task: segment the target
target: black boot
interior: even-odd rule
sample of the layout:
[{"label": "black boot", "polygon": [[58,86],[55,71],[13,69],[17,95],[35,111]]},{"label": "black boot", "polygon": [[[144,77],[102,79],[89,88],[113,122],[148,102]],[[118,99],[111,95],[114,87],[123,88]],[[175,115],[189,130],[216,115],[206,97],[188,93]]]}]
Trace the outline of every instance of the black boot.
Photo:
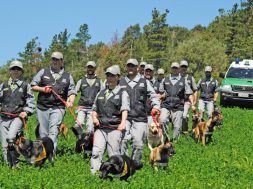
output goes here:
[{"label": "black boot", "polygon": [[18,162],[19,162],[16,150],[15,150],[13,142],[8,142],[7,155],[7,160],[9,164],[10,167],[13,168],[17,168],[18,166]]},{"label": "black boot", "polygon": [[186,134],[187,132],[188,134],[188,119],[187,118],[183,118],[182,121],[182,133]]}]

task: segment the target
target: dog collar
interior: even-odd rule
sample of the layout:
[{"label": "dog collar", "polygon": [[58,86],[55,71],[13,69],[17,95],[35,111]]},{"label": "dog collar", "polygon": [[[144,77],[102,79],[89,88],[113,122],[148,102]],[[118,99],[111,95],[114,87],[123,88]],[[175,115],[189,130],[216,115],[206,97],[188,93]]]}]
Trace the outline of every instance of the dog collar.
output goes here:
[{"label": "dog collar", "polygon": [[43,149],[39,156],[36,158],[35,162],[37,162],[45,158],[46,158],[46,152],[45,148],[43,144],[41,144]]}]

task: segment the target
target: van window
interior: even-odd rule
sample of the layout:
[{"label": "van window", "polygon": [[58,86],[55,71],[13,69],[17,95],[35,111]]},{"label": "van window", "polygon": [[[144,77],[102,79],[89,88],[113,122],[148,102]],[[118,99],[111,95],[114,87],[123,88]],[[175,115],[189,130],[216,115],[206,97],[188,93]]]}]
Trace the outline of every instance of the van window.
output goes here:
[{"label": "van window", "polygon": [[242,78],[253,79],[253,69],[242,68],[238,68],[232,67],[228,70],[227,76],[226,74],[226,78]]}]

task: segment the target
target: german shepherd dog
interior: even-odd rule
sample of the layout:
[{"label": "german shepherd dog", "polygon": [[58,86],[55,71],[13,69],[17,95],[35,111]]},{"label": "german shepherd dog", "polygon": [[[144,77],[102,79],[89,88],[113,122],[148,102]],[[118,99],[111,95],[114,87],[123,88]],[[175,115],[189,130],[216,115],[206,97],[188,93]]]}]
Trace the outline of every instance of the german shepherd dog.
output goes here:
[{"label": "german shepherd dog", "polygon": [[221,125],[223,117],[221,114],[221,112],[218,108],[217,110],[215,109],[212,113],[211,119],[210,117],[207,121],[205,121],[201,120],[197,125],[192,131],[196,142],[198,142],[201,140],[203,145],[210,143],[212,140],[212,133],[213,135],[214,127],[217,125]]},{"label": "german shepherd dog", "polygon": [[155,171],[158,171],[158,167],[163,167],[163,169],[166,169],[168,166],[169,158],[176,154],[176,152],[171,142],[170,142],[167,137],[165,140],[165,143],[160,145],[157,147],[152,149],[150,155],[150,163],[152,167],[153,167]]},{"label": "german shepherd dog", "polygon": [[99,171],[101,172],[100,178],[103,179],[109,179],[111,182],[113,179],[113,177],[108,174],[111,174],[115,176],[119,176],[120,178],[120,180],[125,180],[125,181],[136,172],[136,170],[140,169],[142,167],[137,166],[134,160],[133,160],[129,157],[125,155],[113,155],[106,161],[102,163]]}]

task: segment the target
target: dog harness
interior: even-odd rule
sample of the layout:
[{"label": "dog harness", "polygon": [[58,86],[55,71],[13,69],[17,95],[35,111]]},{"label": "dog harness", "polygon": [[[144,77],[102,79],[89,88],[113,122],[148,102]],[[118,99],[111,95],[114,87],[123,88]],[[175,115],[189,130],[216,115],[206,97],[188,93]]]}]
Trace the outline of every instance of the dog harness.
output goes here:
[{"label": "dog harness", "polygon": [[124,163],[123,173],[122,171],[121,176],[125,176],[128,172],[128,167],[126,161]]},{"label": "dog harness", "polygon": [[117,175],[114,175],[114,177],[121,177],[125,176],[128,172],[128,166],[126,162],[127,161],[124,161],[124,165],[122,173]]},{"label": "dog harness", "polygon": [[43,160],[45,157],[46,159],[46,150],[43,144],[41,144],[43,149],[39,156],[36,158],[35,162],[37,162]]}]

